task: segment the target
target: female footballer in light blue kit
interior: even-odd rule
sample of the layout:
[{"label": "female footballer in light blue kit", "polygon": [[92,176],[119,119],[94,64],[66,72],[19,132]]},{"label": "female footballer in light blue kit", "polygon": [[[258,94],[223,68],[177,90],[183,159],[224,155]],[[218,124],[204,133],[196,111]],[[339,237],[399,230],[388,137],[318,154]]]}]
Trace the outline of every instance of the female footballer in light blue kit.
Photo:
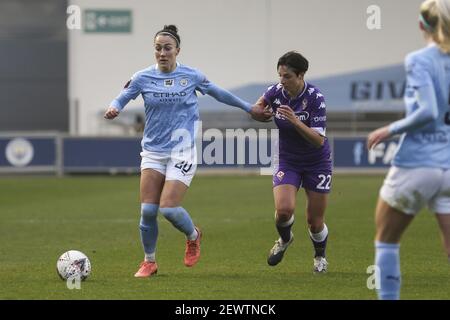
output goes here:
[{"label": "female footballer in light blue kit", "polygon": [[142,143],[141,181],[140,185],[141,211],[140,230],[145,256],[135,277],[148,277],[156,273],[158,268],[155,257],[155,252],[158,233],[157,214],[158,210],[179,230],[185,234],[187,238],[184,262],[186,266],[190,267],[197,263],[200,256],[200,246],[201,232],[194,224],[189,214],[180,204],[194,176],[197,167],[195,145],[196,125],[199,115],[196,91],[209,95],[223,103],[240,108],[250,113],[255,120],[264,121],[271,117],[271,113],[248,103],[210,82],[200,71],[177,62],[176,58],[180,51],[180,39],[175,25],[168,25],[155,34],[154,43],[156,64],[138,72],[127,83],[118,97],[114,99],[105,114],[105,119],[112,119],[118,116],[127,103],[141,94],[145,103],[145,127]]},{"label": "female footballer in light blue kit", "polygon": [[429,43],[427,47],[409,54],[405,61],[407,80],[405,95],[406,117],[387,126],[376,130],[368,135],[367,145],[369,149],[393,135],[402,134],[399,145],[390,170],[380,191],[375,217],[376,227],[376,253],[375,262],[380,272],[380,288],[378,292],[379,299],[399,299],[401,282],[399,251],[400,238],[415,215],[426,205],[436,214],[446,252],[450,260],[450,92],[450,0],[426,0],[421,6],[419,19],[420,27]]}]

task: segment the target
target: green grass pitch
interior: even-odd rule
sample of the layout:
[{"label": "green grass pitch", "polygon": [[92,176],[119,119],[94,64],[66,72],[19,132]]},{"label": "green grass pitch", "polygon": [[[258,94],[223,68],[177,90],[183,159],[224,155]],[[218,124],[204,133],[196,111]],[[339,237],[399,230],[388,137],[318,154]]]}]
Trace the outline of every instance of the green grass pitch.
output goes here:
[{"label": "green grass pitch", "polygon": [[[158,275],[148,279],[137,279],[133,277],[143,256],[138,232],[139,210],[139,180],[137,176],[104,177],[94,176],[58,177],[0,177],[0,299],[238,299],[376,299],[375,291],[367,289],[367,267],[373,264],[374,207],[383,176],[359,176],[335,175],[326,218],[330,233],[327,254],[330,263],[328,274],[314,275],[312,271],[313,248],[308,237],[304,216],[305,198],[301,189],[299,193],[294,227],[295,239],[279,266],[269,267],[266,262],[268,252],[277,237],[274,225],[274,212],[270,176],[196,176],[183,204],[204,233],[201,260],[192,268],[186,268],[183,264],[185,237],[159,216],[159,236],[157,248]],[[450,281],[449,264],[442,248],[436,220],[427,212],[422,212],[415,220],[404,236],[401,247],[401,259],[403,280],[402,299],[450,299],[448,285]],[[87,254],[92,264],[92,274],[81,286],[80,290],[69,290],[56,274],[56,260],[65,250],[76,249]]]}]

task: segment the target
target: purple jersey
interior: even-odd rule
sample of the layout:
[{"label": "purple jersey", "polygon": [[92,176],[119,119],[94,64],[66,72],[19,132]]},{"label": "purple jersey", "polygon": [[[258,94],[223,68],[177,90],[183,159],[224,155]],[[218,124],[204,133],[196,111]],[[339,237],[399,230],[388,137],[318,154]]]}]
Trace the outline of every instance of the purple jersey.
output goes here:
[{"label": "purple jersey", "polygon": [[285,163],[295,168],[315,171],[315,169],[331,168],[331,157],[329,144],[326,138],[322,147],[317,148],[304,139],[291,123],[283,117],[276,109],[281,105],[287,105],[292,108],[296,115],[303,123],[323,136],[325,136],[326,128],[326,109],[324,97],[318,89],[312,85],[305,82],[304,90],[295,98],[290,98],[288,94],[283,88],[281,84],[277,84],[268,88],[264,95],[265,102],[273,109],[275,122],[279,130],[279,158],[280,164]]}]

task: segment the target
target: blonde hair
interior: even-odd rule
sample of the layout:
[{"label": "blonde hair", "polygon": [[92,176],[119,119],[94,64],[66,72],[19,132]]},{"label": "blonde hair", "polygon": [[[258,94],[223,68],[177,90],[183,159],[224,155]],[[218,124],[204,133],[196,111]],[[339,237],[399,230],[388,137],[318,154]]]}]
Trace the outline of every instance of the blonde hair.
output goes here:
[{"label": "blonde hair", "polygon": [[433,38],[442,51],[450,55],[450,0],[427,0],[423,2],[420,8],[421,21],[422,21],[425,29]]}]

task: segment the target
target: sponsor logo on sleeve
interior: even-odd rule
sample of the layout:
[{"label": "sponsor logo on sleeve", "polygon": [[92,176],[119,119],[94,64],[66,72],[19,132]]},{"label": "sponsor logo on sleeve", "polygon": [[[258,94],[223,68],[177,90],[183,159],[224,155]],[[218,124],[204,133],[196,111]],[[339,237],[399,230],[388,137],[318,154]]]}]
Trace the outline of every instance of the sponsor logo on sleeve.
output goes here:
[{"label": "sponsor logo on sleeve", "polygon": [[326,116],[317,116],[313,118],[314,123],[315,122],[319,122],[326,121]]}]

